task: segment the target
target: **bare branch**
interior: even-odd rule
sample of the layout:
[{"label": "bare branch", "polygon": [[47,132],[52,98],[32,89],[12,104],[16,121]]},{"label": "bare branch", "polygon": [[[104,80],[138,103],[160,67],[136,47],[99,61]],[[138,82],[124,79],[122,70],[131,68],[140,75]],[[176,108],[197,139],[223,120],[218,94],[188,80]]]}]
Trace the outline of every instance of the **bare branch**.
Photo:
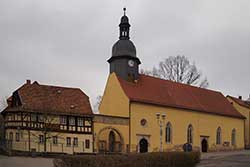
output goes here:
[{"label": "bare branch", "polygon": [[174,57],[172,56],[169,57],[159,63],[158,67],[154,67],[151,71],[142,69],[139,71],[143,74],[153,76],[159,78],[173,81],[177,82],[191,85],[196,86],[203,88],[207,88],[209,84],[207,78],[203,79],[202,78],[202,74],[197,68],[195,64],[190,64],[189,60],[184,56],[179,56],[179,55]]}]

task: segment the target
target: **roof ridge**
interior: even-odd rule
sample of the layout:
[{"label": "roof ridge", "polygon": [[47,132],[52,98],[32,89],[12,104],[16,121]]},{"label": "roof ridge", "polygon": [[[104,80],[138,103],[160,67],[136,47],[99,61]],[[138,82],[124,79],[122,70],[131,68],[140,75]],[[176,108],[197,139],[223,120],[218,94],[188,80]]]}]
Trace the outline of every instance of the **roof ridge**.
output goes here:
[{"label": "roof ridge", "polygon": [[[38,84],[38,86],[42,86],[47,87],[57,88],[70,89],[76,89],[81,90],[81,89],[77,87],[78,88],[64,86],[58,86],[60,85],[56,86],[58,85],[52,85],[42,84]],[[33,82],[31,85],[35,85]]]}]

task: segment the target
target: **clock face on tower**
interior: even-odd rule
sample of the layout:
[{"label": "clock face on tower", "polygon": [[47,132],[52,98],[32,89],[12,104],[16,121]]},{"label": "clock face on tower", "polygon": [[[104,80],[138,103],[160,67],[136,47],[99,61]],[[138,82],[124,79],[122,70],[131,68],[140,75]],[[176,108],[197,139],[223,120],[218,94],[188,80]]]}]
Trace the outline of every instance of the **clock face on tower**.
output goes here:
[{"label": "clock face on tower", "polygon": [[128,63],[128,64],[130,67],[134,67],[135,63],[133,60],[129,60]]}]

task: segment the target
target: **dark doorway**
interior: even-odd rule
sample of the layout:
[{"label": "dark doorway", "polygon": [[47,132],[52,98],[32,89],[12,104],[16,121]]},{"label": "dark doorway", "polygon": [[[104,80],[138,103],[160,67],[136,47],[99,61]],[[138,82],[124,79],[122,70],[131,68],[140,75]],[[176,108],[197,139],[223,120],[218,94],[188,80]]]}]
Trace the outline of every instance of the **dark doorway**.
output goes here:
[{"label": "dark doorway", "polygon": [[208,144],[207,139],[204,138],[201,143],[202,148],[202,152],[207,152],[208,150]]},{"label": "dark doorway", "polygon": [[109,134],[109,152],[115,152],[115,134],[112,130]]},{"label": "dark doorway", "polygon": [[147,140],[143,138],[144,139],[141,139],[139,143],[140,147],[140,153],[143,153],[148,152],[148,141]]}]

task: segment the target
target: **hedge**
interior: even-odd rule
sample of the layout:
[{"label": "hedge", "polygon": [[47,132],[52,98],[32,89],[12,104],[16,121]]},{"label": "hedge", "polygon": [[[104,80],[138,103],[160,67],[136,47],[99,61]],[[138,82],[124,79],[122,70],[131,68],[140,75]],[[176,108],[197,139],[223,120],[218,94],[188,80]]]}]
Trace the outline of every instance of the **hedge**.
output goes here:
[{"label": "hedge", "polygon": [[140,154],[106,155],[71,155],[63,156],[59,158],[54,160],[54,167],[195,167],[196,164],[199,163],[200,159],[200,153],[198,152],[188,152],[190,153],[182,152],[166,152],[162,153],[148,153]]}]

